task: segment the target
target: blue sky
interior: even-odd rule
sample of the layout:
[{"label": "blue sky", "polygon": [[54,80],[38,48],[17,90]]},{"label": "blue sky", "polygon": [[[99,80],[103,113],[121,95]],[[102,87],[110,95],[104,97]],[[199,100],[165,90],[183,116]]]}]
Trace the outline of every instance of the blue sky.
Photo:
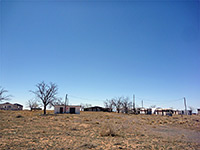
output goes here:
[{"label": "blue sky", "polygon": [[182,97],[186,97],[188,106],[200,107],[200,2],[191,0],[189,1],[121,1],[87,1],[83,2],[63,1],[17,1],[2,0],[0,5],[1,13],[1,20],[0,81],[0,85],[6,88],[13,96],[11,102],[18,102],[25,105],[27,100],[34,96],[28,90],[34,90],[37,83],[42,81],[55,83],[59,86],[58,96],[64,98],[66,93],[69,94],[69,98],[70,104],[90,103],[90,104],[103,106],[103,100],[119,96],[129,96],[132,100],[132,94],[136,94],[136,104],[141,107],[141,99],[146,107],[153,105],[164,107],[184,108]]}]

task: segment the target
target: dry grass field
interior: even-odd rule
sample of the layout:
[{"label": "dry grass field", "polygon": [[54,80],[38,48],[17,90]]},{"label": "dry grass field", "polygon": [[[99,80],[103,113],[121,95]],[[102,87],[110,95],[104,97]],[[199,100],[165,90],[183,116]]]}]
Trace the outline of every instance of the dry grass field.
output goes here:
[{"label": "dry grass field", "polygon": [[200,149],[200,116],[195,115],[191,116],[171,116],[173,117],[166,116],[144,115],[130,115],[113,113],[93,112],[83,112],[79,115],[65,114],[53,114],[53,111],[48,111],[48,115],[44,116],[41,111],[37,111],[33,112],[29,111],[0,111],[0,149],[31,149],[29,150],[38,149],[76,149],[80,150],[91,149],[165,149],[196,149],[194,150]]}]

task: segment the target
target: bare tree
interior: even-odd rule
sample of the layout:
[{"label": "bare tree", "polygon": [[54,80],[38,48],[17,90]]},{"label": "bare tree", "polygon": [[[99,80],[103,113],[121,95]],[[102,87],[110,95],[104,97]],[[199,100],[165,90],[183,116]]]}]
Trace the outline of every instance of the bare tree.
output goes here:
[{"label": "bare tree", "polygon": [[124,113],[128,113],[129,111],[130,109],[131,111],[132,104],[129,100],[129,98],[127,97],[123,98],[125,97],[122,97],[122,103],[121,101],[122,105],[122,106]]},{"label": "bare tree", "polygon": [[150,108],[156,108],[156,105],[151,105]]},{"label": "bare tree", "polygon": [[28,100],[27,103],[27,107],[29,107],[31,111],[34,109],[38,108],[39,106],[39,105],[36,100]]},{"label": "bare tree", "polygon": [[46,107],[49,105],[53,105],[54,102],[58,100],[58,98],[56,97],[58,89],[56,84],[52,83],[48,84],[50,85],[46,84],[43,80],[43,82],[37,84],[36,87],[37,89],[34,91],[29,91],[32,92],[34,94],[35,94],[37,100],[41,101],[41,102],[44,107],[44,114],[46,114]]},{"label": "bare tree", "polygon": [[113,99],[110,100],[106,99],[108,100],[104,101],[104,105],[107,109],[108,107],[111,112],[112,112],[114,108],[114,104]]},{"label": "bare tree", "polygon": [[87,104],[87,102],[84,106],[85,108],[92,107],[92,104]]},{"label": "bare tree", "polygon": [[61,100],[63,99],[61,98],[56,98],[58,99],[54,101],[50,104],[52,105],[49,105],[51,109],[51,106],[60,105],[65,105],[65,102]]},{"label": "bare tree", "polygon": [[188,107],[190,111],[191,110],[193,112],[195,112],[196,109],[194,107],[190,106]]},{"label": "bare tree", "polygon": [[92,107],[92,104],[86,104],[88,103],[85,104],[81,103],[80,106],[81,104],[81,109],[83,112],[84,108]]},{"label": "bare tree", "polygon": [[122,101],[123,97],[120,97],[112,99],[113,104],[117,112],[119,113],[122,108]]},{"label": "bare tree", "polygon": [[8,92],[8,91],[1,87],[0,88],[0,102],[6,100],[10,100],[11,95],[4,95],[4,93]]},{"label": "bare tree", "polygon": [[128,111],[132,109],[132,102],[130,102],[128,97],[124,97],[122,96],[120,97],[114,98],[110,100],[106,99],[108,100],[104,101],[104,105],[105,107],[110,109],[111,111],[115,110],[116,112],[120,113],[120,111],[122,111],[126,113],[128,113]]},{"label": "bare tree", "polygon": [[81,107],[81,111],[84,111],[85,106],[82,102],[80,105]]}]

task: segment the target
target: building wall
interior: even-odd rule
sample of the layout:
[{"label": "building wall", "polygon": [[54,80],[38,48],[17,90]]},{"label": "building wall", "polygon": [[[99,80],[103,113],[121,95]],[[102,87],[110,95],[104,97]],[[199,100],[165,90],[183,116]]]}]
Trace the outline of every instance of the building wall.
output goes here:
[{"label": "building wall", "polygon": [[158,115],[163,115],[162,110],[155,110],[155,114]]},{"label": "building wall", "polygon": [[76,114],[80,114],[80,107],[76,107]]},{"label": "building wall", "polygon": [[15,105],[15,106],[17,109],[18,110],[23,110],[23,106]]},{"label": "building wall", "polygon": [[[70,108],[75,108],[75,114],[80,114],[80,107],[76,106],[66,106],[66,111],[66,113],[70,113]],[[55,106],[54,108],[54,112],[55,114],[60,113],[60,108],[63,108],[63,114],[65,110],[64,108],[65,108],[64,106]]]},{"label": "building wall", "polygon": [[177,110],[176,109],[173,113],[173,115],[177,115],[181,114],[181,112]]},{"label": "building wall", "polygon": [[55,114],[60,113],[60,107],[62,106],[54,106],[54,112]]},{"label": "building wall", "polygon": [[140,110],[140,114],[146,114],[146,110],[142,110],[144,109]]},{"label": "building wall", "polygon": [[[80,114],[80,107],[75,106],[77,107],[71,106],[67,106],[66,109],[66,113],[70,113],[70,108],[75,108],[75,114]],[[64,107],[63,106],[63,108],[64,108]]]},{"label": "building wall", "polygon": [[152,114],[152,109],[147,109],[147,114],[150,115]]}]

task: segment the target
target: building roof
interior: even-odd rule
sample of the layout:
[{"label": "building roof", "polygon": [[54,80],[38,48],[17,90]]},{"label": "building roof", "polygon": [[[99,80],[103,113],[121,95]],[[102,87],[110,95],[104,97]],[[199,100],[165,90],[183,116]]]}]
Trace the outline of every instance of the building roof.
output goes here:
[{"label": "building roof", "polygon": [[23,105],[17,103],[13,104],[19,106],[23,107]]},{"label": "building roof", "polygon": [[6,103],[0,104],[1,105],[10,104],[13,105],[11,103],[7,102]]},{"label": "building roof", "polygon": [[172,110],[174,109],[168,108],[156,108],[156,110]]},{"label": "building roof", "polygon": [[[79,105],[66,105],[66,107],[82,107]],[[58,106],[62,106],[65,107],[65,105],[55,105],[54,107]]]},{"label": "building roof", "polygon": [[91,107],[86,107],[89,108],[104,108],[99,106],[98,106],[95,106]]},{"label": "building roof", "polygon": [[23,105],[17,103],[13,104],[12,104],[8,102],[1,104],[0,105],[15,105],[23,107]]}]

